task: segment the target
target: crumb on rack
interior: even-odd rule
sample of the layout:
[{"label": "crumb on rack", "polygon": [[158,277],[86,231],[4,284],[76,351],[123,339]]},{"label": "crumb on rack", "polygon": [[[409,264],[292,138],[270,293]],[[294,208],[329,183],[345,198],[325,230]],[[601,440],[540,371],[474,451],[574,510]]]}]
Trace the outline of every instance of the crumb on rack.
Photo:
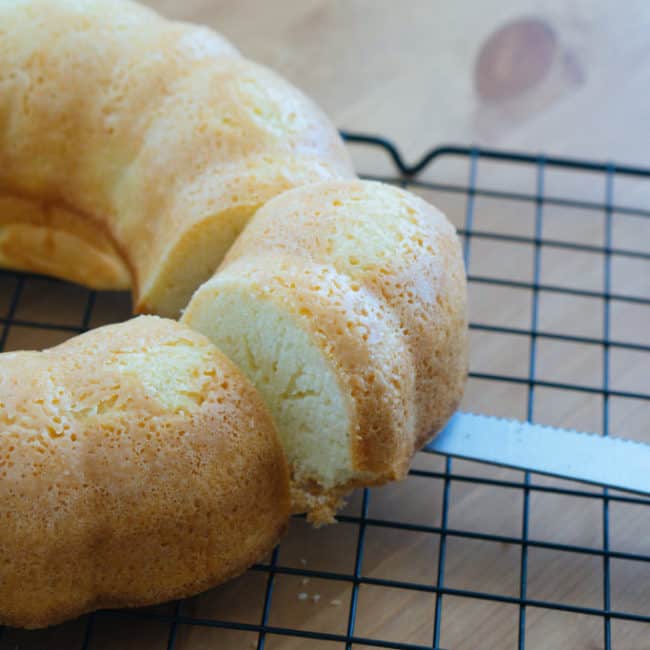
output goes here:
[{"label": "crumb on rack", "polygon": [[304,558],[300,558],[300,563],[302,566],[306,566],[307,564],[307,560]]},{"label": "crumb on rack", "polygon": [[314,594],[312,597],[314,603],[318,603],[321,597],[320,594]]},{"label": "crumb on rack", "polygon": [[342,603],[343,602],[339,599],[334,599],[330,601],[330,604],[333,606],[340,606]]},{"label": "crumb on rack", "polygon": [[308,596],[309,595],[305,592],[299,592],[297,596],[298,600],[304,601],[307,600]]},{"label": "crumb on rack", "polygon": [[310,578],[306,577],[302,579],[301,582],[302,585],[306,585],[310,582]]}]

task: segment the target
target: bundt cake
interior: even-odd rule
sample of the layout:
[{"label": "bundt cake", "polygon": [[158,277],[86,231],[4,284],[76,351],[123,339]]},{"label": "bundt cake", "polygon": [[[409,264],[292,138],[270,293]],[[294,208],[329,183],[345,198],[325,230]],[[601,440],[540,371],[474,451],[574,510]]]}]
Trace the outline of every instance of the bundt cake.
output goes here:
[{"label": "bundt cake", "polygon": [[49,351],[0,354],[0,623],[29,627],[49,625],[98,607],[148,604],[191,594],[241,572],[276,542],[291,510],[305,512],[314,523],[330,522],[343,496],[355,486],[376,485],[404,477],[414,452],[443,425],[460,400],[467,364],[466,286],[459,241],[447,218],[423,200],[396,187],[356,180],[339,134],[317,107],[274,73],[241,57],[226,40],[205,28],[169,21],[129,0],[0,0],[0,267],[53,275],[98,289],[132,289],[136,311],[183,318],[183,324],[151,316],[85,334]]},{"label": "bundt cake", "polygon": [[330,520],[340,498],[354,486],[377,484],[404,477],[413,454],[441,427],[459,404],[467,371],[466,285],[461,250],[455,231],[444,215],[418,197],[395,187],[372,182],[332,181],[291,190],[268,202],[253,218],[228,253],[217,274],[196,291],[183,317],[183,322],[206,335],[247,374],[263,396],[276,421],[291,467],[294,510],[309,510],[314,521]]},{"label": "bundt cake", "polygon": [[0,264],[6,267],[50,274],[101,289],[132,288],[137,311],[177,317],[197,286],[212,275],[226,251],[257,208],[286,189],[311,182],[353,175],[351,164],[336,129],[311,101],[271,71],[243,58],[222,38],[208,29],[165,20],[153,11],[128,0],[0,0]]},{"label": "bundt cake", "polygon": [[269,414],[249,381],[206,338],[173,321],[146,315],[125,323],[97,329],[45,351],[0,354],[0,623],[26,627],[50,625],[99,607],[145,605],[192,594],[240,573],[272,548],[286,526],[289,513],[289,482],[284,456]]}]

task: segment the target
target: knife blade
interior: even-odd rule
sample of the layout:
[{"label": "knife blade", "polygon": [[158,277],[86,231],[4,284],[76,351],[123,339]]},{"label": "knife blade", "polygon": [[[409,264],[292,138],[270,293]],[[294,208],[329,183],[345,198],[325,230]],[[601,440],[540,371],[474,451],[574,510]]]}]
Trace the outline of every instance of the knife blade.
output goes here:
[{"label": "knife blade", "polygon": [[454,415],[440,434],[423,449],[427,451],[556,477],[650,495],[650,445],[621,438],[609,437],[489,416],[458,412]]}]

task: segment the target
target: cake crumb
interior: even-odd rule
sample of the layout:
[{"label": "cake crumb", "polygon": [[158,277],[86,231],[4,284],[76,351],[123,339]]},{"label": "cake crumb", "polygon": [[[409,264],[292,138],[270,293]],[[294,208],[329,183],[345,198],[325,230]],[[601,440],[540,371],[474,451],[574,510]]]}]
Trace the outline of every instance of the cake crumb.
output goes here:
[{"label": "cake crumb", "polygon": [[340,606],[342,603],[343,602],[339,599],[334,599],[330,601],[330,604],[333,606]]},{"label": "cake crumb", "polygon": [[306,585],[310,582],[310,578],[306,577],[302,579],[301,582],[302,585]]},{"label": "cake crumb", "polygon": [[300,563],[302,566],[306,566],[307,564],[307,560],[304,558],[300,558]]},{"label": "cake crumb", "polygon": [[318,603],[321,597],[320,594],[314,594],[312,597],[314,603]]},{"label": "cake crumb", "polygon": [[297,598],[302,601],[307,600],[308,596],[309,595],[305,592],[299,592]]}]

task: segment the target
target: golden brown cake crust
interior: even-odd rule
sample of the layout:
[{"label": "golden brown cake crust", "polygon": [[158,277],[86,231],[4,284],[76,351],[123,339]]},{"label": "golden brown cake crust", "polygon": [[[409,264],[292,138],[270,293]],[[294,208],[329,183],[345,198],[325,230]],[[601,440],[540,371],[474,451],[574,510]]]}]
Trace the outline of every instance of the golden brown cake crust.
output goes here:
[{"label": "golden brown cake crust", "polygon": [[[412,454],[440,429],[457,407],[461,398],[467,374],[468,335],[466,305],[466,279],[460,244],[453,226],[439,210],[412,193],[381,183],[362,181],[334,181],[297,188],[270,201],[257,214],[230,250],[222,266],[225,270],[237,260],[251,259],[252,252],[257,256],[268,255],[276,260],[275,266],[280,267],[283,259],[291,258],[297,266],[311,267],[325,265],[372,295],[393,318],[394,328],[405,341],[409,354],[394,350],[405,366],[415,369],[415,389],[405,383],[399,386],[400,394],[412,397],[415,415],[414,434],[397,475],[403,475]],[[373,454],[374,439],[368,435],[370,448],[364,453]],[[262,268],[273,268],[273,262],[267,261]]]},{"label": "golden brown cake crust", "polygon": [[240,573],[272,548],[286,527],[289,511],[288,472],[272,421],[258,395],[241,373],[205,338],[170,320],[142,317],[122,324],[98,329],[44,352],[19,352],[0,355],[0,568],[0,623],[24,627],[47,626],[98,608],[145,605],[194,594]]},{"label": "golden brown cake crust", "polygon": [[343,496],[354,487],[376,485],[405,477],[414,453],[445,424],[460,402],[467,374],[467,345],[466,282],[460,244],[454,228],[444,215],[417,196],[386,184],[357,181],[333,181],[299,187],[275,198],[260,209],[231,248],[216,275],[196,292],[184,315],[184,322],[203,331],[204,323],[218,322],[218,314],[210,315],[211,304],[222,294],[236,290],[277,306],[305,332],[334,369],[343,393],[349,398],[349,434],[352,475],[331,486],[291,465],[293,511],[306,511],[315,523],[330,521]]},{"label": "golden brown cake crust", "polygon": [[[0,267],[46,273],[99,288],[120,289],[132,285],[137,310],[177,317],[196,287],[213,273],[226,250],[254,211],[270,198],[298,184],[354,175],[347,153],[335,128],[310,100],[273,72],[241,57],[227,40],[207,28],[171,21],[130,0],[19,0],[0,5],[0,202],[4,202],[0,226]],[[87,232],[98,232],[102,257]]]}]

